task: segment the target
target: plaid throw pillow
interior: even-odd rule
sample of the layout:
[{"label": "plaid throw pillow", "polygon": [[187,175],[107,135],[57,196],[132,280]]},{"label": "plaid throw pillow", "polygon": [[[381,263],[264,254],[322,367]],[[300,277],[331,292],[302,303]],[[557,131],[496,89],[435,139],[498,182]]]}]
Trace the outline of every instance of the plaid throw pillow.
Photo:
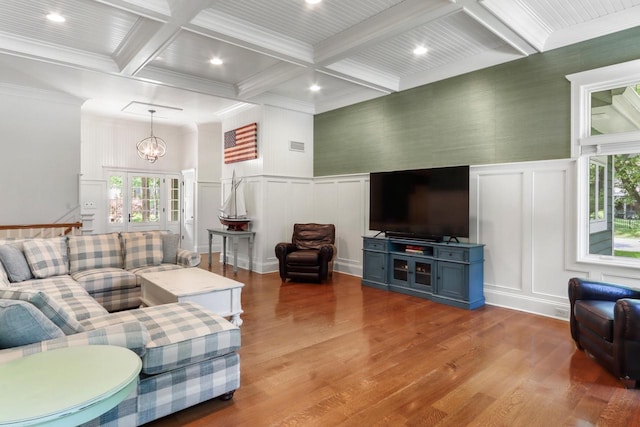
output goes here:
[{"label": "plaid throw pillow", "polygon": [[77,236],[70,236],[68,241],[69,247],[70,272],[73,273],[80,271],[98,268],[122,268],[122,251],[120,241],[117,233]]},{"label": "plaid throw pillow", "polygon": [[23,245],[26,259],[35,278],[45,278],[53,276],[68,274],[69,270],[64,257],[60,250],[60,243],[57,239],[53,241],[46,239],[35,239],[25,241]]},{"label": "plaid throw pillow", "polygon": [[161,265],[163,258],[163,249],[161,237],[157,234],[153,233],[154,234],[135,235],[123,237],[125,254],[124,259],[126,270],[139,267]]},{"label": "plaid throw pillow", "polygon": [[71,335],[84,330],[83,326],[73,317],[66,312],[58,303],[43,292],[30,290],[17,290],[4,288],[0,288],[0,299],[15,300],[25,301],[31,303],[67,335]]}]

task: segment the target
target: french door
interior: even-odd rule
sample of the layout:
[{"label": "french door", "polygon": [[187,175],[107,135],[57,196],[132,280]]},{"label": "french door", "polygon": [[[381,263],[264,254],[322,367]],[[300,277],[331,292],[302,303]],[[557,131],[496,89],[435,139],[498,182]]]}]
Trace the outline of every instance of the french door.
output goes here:
[{"label": "french door", "polygon": [[169,230],[180,235],[180,174],[157,174],[142,172],[109,171],[108,176],[108,218],[107,231],[125,231]]}]

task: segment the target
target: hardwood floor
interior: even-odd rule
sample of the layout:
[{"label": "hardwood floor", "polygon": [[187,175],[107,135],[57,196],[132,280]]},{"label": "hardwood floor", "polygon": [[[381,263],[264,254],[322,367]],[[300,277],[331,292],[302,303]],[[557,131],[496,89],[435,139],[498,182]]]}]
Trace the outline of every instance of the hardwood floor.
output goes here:
[{"label": "hardwood floor", "polygon": [[[337,273],[327,284],[282,284],[277,273],[261,275],[240,270],[235,279],[244,282],[241,363],[241,386],[231,401],[212,400],[148,424],[152,426],[465,426],[640,426],[640,390],[628,390],[585,354],[575,349],[567,322],[491,306],[471,311],[454,308],[413,297],[362,287],[359,278]],[[223,271],[216,259],[212,271],[234,278],[230,265]],[[207,268],[207,258],[203,257],[202,267]]]}]

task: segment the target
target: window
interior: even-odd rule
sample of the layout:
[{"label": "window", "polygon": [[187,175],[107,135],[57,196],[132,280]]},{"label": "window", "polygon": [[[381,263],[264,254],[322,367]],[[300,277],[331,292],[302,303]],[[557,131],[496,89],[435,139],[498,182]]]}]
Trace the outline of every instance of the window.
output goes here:
[{"label": "window", "polygon": [[152,223],[160,221],[160,184],[161,180],[159,177],[133,176],[131,180],[131,194],[130,217],[130,222],[137,223]]},{"label": "window", "polygon": [[607,189],[608,185],[607,180],[607,158],[602,156],[592,156],[589,161],[589,210],[590,232],[592,233],[605,230],[607,226]]},{"label": "window", "polygon": [[106,173],[107,178],[108,218],[107,230],[112,231],[139,231],[159,229],[180,233],[181,227],[181,180],[179,174],[155,174],[143,172],[132,172],[111,170]]},{"label": "window", "polygon": [[123,175],[109,175],[108,205],[109,207],[108,219],[109,223],[123,223]]},{"label": "window", "polygon": [[169,210],[168,221],[175,222],[179,221],[180,217],[180,202],[179,179],[177,178],[168,178],[169,185],[168,186],[169,194],[168,198],[169,202]]},{"label": "window", "polygon": [[640,60],[567,76],[572,84],[572,155],[577,161],[577,200],[578,204],[577,233],[578,261],[640,268],[640,166]]}]

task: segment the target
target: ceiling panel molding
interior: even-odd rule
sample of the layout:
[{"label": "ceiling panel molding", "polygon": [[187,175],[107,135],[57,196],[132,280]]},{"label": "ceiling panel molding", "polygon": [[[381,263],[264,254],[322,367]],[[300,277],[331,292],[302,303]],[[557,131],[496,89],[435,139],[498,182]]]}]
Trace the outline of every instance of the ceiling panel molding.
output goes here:
[{"label": "ceiling panel molding", "polygon": [[[640,0],[327,0],[311,7],[300,0],[3,0],[0,18],[0,61],[3,65],[0,83],[27,85],[58,90],[107,108],[134,100],[170,105],[185,104],[185,117],[210,118],[216,112],[243,102],[262,102],[307,112],[325,111],[492,66],[637,26],[640,21]],[[67,18],[65,22],[51,22],[45,18],[52,8]],[[418,44],[428,47],[427,55],[415,56],[412,51]],[[224,59],[222,64],[210,64],[213,57]],[[309,91],[312,84],[320,86],[320,91]]]},{"label": "ceiling panel molding", "polygon": [[313,49],[311,45],[299,41],[282,35],[261,27],[258,27],[219,12],[208,9],[199,13],[185,28],[217,39],[284,60],[310,65],[313,61]]},{"label": "ceiling panel molding", "polygon": [[456,3],[463,5],[463,11],[494,34],[503,40],[520,53],[525,56],[538,52],[529,42],[518,34],[488,10],[480,3],[475,0],[456,0]]},{"label": "ceiling panel molding", "polygon": [[421,0],[407,0],[391,8],[323,41],[315,46],[315,63],[320,66],[326,66],[346,58],[352,54],[372,46],[377,43],[419,26],[463,10],[460,5],[450,3],[446,1],[428,2]]},{"label": "ceiling panel molding", "polygon": [[281,62],[237,84],[237,95],[242,99],[250,99],[269,90],[273,87],[286,81],[299,76],[307,72],[307,68],[298,66],[287,62]]},{"label": "ceiling panel molding", "polygon": [[531,44],[537,51],[542,52],[546,42],[553,30],[540,19],[523,0],[479,0],[482,5]]},{"label": "ceiling panel molding", "polygon": [[112,58],[108,56],[79,50],[58,45],[51,44],[40,41],[32,40],[9,34],[0,32],[0,52],[22,57],[47,61],[59,64],[66,65],[111,73],[119,71],[118,66]]},{"label": "ceiling panel molding", "polygon": [[346,59],[318,70],[321,72],[379,91],[383,93],[389,93],[398,91],[400,86],[400,80],[397,76],[382,72],[379,70],[351,60]]},{"label": "ceiling panel molding", "polygon": [[640,6],[634,6],[634,7],[609,15],[572,26],[554,31],[548,38],[544,46],[544,51],[550,50],[580,42],[586,40],[606,35],[615,32],[635,27],[640,24]]},{"label": "ceiling panel molding", "polygon": [[404,90],[431,83],[489,67],[519,59],[523,57],[520,53],[510,49],[487,51],[465,59],[465,61],[460,61],[409,76],[403,77],[400,82],[400,90]]},{"label": "ceiling panel molding", "polygon": [[135,76],[144,81],[155,84],[163,85],[176,88],[181,88],[186,90],[209,95],[232,99],[236,99],[237,95],[235,85],[211,81],[212,80],[187,75],[153,67],[147,66]]}]

